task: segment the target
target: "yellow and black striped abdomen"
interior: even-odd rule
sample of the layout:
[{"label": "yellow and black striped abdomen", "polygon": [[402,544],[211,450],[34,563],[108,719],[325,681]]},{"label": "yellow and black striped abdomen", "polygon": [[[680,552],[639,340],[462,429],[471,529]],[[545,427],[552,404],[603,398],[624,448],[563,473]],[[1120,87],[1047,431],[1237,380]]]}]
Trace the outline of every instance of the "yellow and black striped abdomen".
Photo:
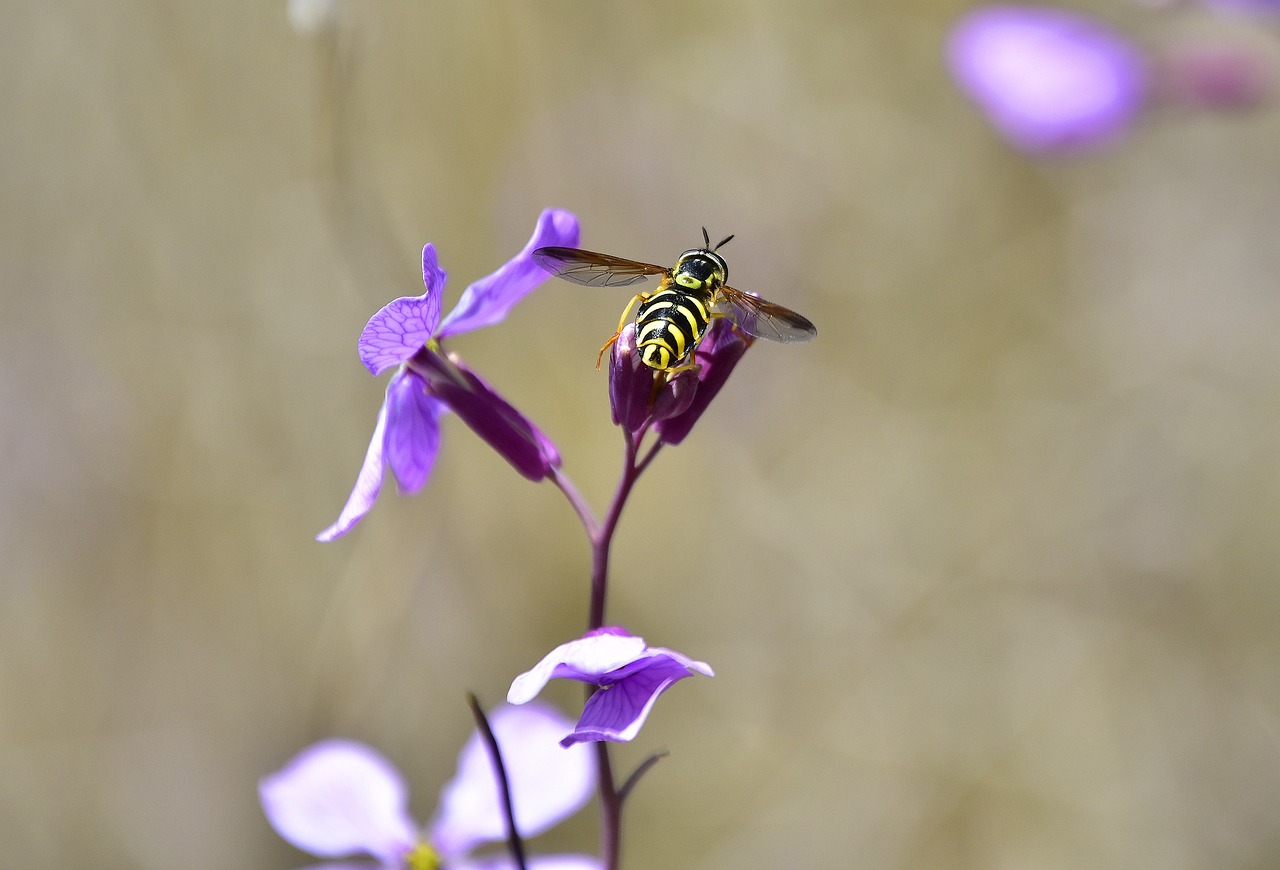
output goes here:
[{"label": "yellow and black striped abdomen", "polygon": [[637,348],[644,363],[651,368],[662,371],[675,368],[691,353],[707,329],[714,300],[714,290],[684,288],[665,280],[655,292],[642,301],[637,309],[636,318]]}]

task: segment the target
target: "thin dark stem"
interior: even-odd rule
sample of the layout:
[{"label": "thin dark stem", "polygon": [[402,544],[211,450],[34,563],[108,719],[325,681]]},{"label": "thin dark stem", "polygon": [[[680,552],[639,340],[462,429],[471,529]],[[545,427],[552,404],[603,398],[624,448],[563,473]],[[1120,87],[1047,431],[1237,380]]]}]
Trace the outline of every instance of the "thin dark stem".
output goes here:
[{"label": "thin dark stem", "polygon": [[649,754],[644,760],[627,779],[617,792],[619,803],[625,802],[630,793],[642,777],[659,761],[669,755],[665,750]]},{"label": "thin dark stem", "polygon": [[507,826],[509,849],[519,870],[527,870],[524,845],[516,824],[510,784],[497,739],[477,698],[473,693],[468,693],[468,701],[480,732],[486,743],[499,785],[502,798]]},{"label": "thin dark stem", "polygon": [[601,806],[601,857],[605,870],[617,870],[620,856],[621,814],[621,801],[614,785],[608,743],[603,741],[595,742]]}]

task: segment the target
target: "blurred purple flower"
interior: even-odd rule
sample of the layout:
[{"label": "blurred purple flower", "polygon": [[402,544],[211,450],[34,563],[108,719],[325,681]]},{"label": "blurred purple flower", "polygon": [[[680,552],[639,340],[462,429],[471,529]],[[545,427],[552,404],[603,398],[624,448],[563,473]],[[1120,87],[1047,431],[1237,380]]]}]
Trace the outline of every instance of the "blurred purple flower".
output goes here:
[{"label": "blurred purple flower", "polygon": [[648,647],[643,640],[618,627],[603,627],[557,647],[530,670],[516,677],[506,698],[510,704],[524,704],[536,697],[549,680],[558,678],[575,680],[599,687],[585,704],[582,715],[571,733],[559,742],[566,747],[585,741],[628,742],[638,734],[658,696],[680,680],[698,673],[715,676],[710,666],[669,649]]},{"label": "blurred purple flower", "polygon": [[1266,102],[1275,86],[1275,70],[1268,57],[1248,44],[1230,44],[1193,43],[1165,50],[1155,70],[1157,95],[1163,103],[1197,109],[1241,110],[1254,108]]},{"label": "blurred purple flower", "polygon": [[1146,65],[1142,53],[1122,35],[1088,16],[1036,6],[996,5],[970,12],[952,29],[949,46],[949,61],[954,78],[1013,146],[1032,152],[1051,152],[1095,147],[1110,141],[1126,130],[1142,107],[1147,95]]},{"label": "blurred purple flower", "polygon": [[[404,870],[515,870],[509,857],[467,858],[470,851],[482,843],[504,841],[507,835],[497,779],[486,746],[477,730],[462,749],[455,778],[443,788],[435,819],[423,835],[408,814],[408,789],[399,772],[385,757],[364,744],[346,740],[325,740],[304,750],[277,772],[260,781],[260,801],[271,826],[294,846],[324,859],[366,854],[377,860],[377,867]],[[571,723],[552,708],[537,705],[527,708],[501,706],[490,715],[490,724],[501,748],[510,783],[517,825],[522,836],[535,836],[577,812],[589,800],[595,786],[595,766],[591,753],[581,750],[564,751],[556,740]],[[587,856],[563,855],[529,858],[529,870],[599,870],[600,862]],[[329,867],[353,867],[346,863]]]},{"label": "blurred purple flower", "polygon": [[393,366],[400,366],[388,385],[367,453],[355,486],[338,519],[316,537],[325,543],[345,534],[372,508],[383,481],[384,464],[389,464],[402,492],[415,493],[428,481],[440,443],[439,417],[447,410],[453,411],[529,480],[541,480],[561,461],[554,445],[527,419],[454,356],[445,354],[439,343],[444,337],[499,323],[518,301],[550,277],[530,259],[533,249],[548,245],[576,245],[579,237],[578,221],[571,212],[549,209],[542,212],[530,241],[518,255],[494,273],[468,286],[453,311],[441,320],[441,298],[448,273],[439,267],[433,244],[423,247],[424,296],[397,298],[377,312],[363,329],[357,346],[362,361],[375,376]]},{"label": "blurred purple flower", "polygon": [[669,378],[645,365],[636,351],[634,322],[625,326],[611,350],[609,376],[611,410],[614,423],[634,434],[652,422],[662,442],[673,445],[680,443],[687,435],[723,385],[753,340],[746,337],[726,318],[715,318],[694,351],[693,357],[694,367]]}]

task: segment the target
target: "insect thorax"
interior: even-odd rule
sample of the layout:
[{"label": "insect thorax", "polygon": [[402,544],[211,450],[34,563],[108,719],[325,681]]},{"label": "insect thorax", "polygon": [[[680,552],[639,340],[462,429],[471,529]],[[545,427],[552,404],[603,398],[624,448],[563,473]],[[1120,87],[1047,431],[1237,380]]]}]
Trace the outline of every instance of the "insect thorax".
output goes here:
[{"label": "insect thorax", "polygon": [[672,271],[672,279],[680,288],[691,291],[706,290],[715,291],[727,281],[728,270],[726,261],[718,253],[705,249],[693,249],[683,253],[677,261]]}]

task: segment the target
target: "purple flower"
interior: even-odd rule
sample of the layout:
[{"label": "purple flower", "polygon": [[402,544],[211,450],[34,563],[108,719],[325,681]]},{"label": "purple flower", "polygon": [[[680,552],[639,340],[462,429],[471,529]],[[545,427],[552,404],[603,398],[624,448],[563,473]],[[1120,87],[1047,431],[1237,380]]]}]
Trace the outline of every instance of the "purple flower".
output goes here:
[{"label": "purple flower", "polygon": [[1100,145],[1123,133],[1141,108],[1148,92],[1144,56],[1125,37],[1094,20],[1078,14],[1035,6],[1001,5],[982,8],[964,17],[951,32],[949,51],[952,75],[1012,145],[1033,152],[1077,149]]},{"label": "purple flower", "polygon": [[[456,777],[442,789],[439,807],[424,836],[408,814],[408,789],[397,769],[383,756],[364,744],[347,740],[328,740],[312,745],[259,784],[260,800],[271,826],[292,845],[325,859],[364,854],[375,858],[379,867],[407,870],[512,870],[514,863],[508,858],[469,859],[466,855],[479,844],[506,840],[506,825],[497,778],[478,730],[461,750]],[[530,708],[500,707],[490,715],[490,724],[500,745],[511,786],[517,824],[522,836],[536,836],[578,811],[589,800],[595,785],[595,766],[589,751],[561,749],[556,739],[570,723],[553,709],[536,705]],[[599,861],[585,856],[563,855],[529,859],[530,870],[599,870]]]},{"label": "purple flower", "polygon": [[561,460],[553,444],[527,419],[453,355],[445,354],[439,342],[448,336],[499,323],[519,300],[545,281],[548,275],[530,259],[533,249],[548,245],[577,245],[579,234],[577,218],[566,210],[544,210],[526,247],[502,268],[469,286],[452,312],[441,320],[441,298],[448,273],[439,267],[433,245],[423,247],[424,296],[397,298],[377,312],[363,329],[357,346],[362,361],[375,376],[393,366],[400,366],[388,385],[366,456],[352,492],[338,519],[316,537],[327,542],[347,533],[372,508],[382,484],[385,464],[390,466],[402,492],[415,493],[427,482],[439,447],[441,414],[450,409],[529,480],[542,480]]},{"label": "purple flower", "polygon": [[719,391],[753,340],[744,336],[727,318],[716,318],[692,354],[695,366],[669,378],[645,365],[635,349],[635,323],[627,323],[611,350],[609,376],[610,399],[613,421],[635,435],[652,422],[663,443],[674,445],[682,441]]},{"label": "purple flower", "polygon": [[513,704],[524,704],[535,698],[550,679],[558,678],[571,679],[597,686],[598,690],[590,697],[576,726],[560,743],[566,747],[585,741],[627,742],[635,738],[659,695],[675,683],[696,673],[715,676],[709,665],[668,649],[647,647],[644,640],[618,627],[604,627],[557,647],[530,670],[516,677],[506,699]]}]

